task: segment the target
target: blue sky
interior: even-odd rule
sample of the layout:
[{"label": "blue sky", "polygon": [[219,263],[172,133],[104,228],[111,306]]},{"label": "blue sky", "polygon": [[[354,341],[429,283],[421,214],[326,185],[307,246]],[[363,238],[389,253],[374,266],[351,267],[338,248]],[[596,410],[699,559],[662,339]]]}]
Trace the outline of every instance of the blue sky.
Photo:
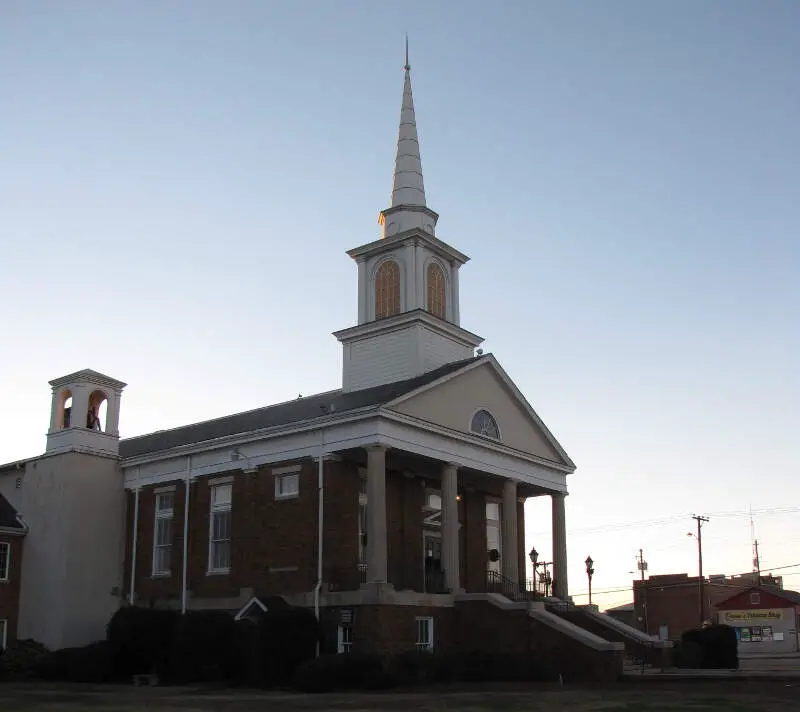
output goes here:
[{"label": "blue sky", "polygon": [[[697,570],[690,513],[710,512],[704,547],[706,573],[745,571],[750,567],[748,507],[753,507],[765,568],[800,564],[799,374],[800,157],[800,6],[790,0],[546,2],[187,2],[7,2],[0,7],[0,220],[4,391],[0,462],[41,453],[50,410],[47,380],[87,366],[127,381],[120,426],[125,436],[148,432],[336,387],[340,383],[341,349],[330,332],[356,323],[356,269],[344,251],[378,237],[377,213],[388,206],[401,95],[404,33],[410,34],[412,72],[428,204],[441,215],[437,235],[473,258],[461,274],[462,325],[478,332],[578,464],[567,503],[571,590],[586,591],[582,560],[590,552],[596,563],[595,590],[613,590],[598,600],[608,605],[625,602],[635,555],[642,546],[652,574]],[[528,543],[549,556],[549,506],[544,500],[527,508]],[[782,571],[800,588],[800,566]]]}]

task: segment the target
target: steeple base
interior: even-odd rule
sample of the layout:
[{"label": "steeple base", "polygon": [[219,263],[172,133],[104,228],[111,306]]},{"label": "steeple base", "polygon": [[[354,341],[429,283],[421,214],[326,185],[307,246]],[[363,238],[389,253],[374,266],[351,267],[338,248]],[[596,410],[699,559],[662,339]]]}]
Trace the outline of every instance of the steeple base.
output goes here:
[{"label": "steeple base", "polygon": [[483,338],[449,322],[438,318],[423,310],[418,309],[387,318],[362,324],[333,333],[343,346],[343,376],[342,387],[344,391],[353,391],[416,377],[447,364],[473,357],[475,348],[483,342]]}]

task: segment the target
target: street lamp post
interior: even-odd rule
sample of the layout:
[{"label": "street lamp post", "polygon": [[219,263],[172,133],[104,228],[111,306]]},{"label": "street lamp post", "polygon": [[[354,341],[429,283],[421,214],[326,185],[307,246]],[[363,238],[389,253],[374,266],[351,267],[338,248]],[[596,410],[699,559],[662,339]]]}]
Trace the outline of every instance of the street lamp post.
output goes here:
[{"label": "street lamp post", "polygon": [[589,605],[592,606],[592,578],[594,573],[593,562],[591,556],[587,556],[586,561],[585,559],[587,578],[588,576],[589,596]]},{"label": "street lamp post", "polygon": [[534,546],[529,553],[529,557],[532,564],[532,575],[533,589],[534,595],[536,592],[536,571],[538,563],[538,553]]}]

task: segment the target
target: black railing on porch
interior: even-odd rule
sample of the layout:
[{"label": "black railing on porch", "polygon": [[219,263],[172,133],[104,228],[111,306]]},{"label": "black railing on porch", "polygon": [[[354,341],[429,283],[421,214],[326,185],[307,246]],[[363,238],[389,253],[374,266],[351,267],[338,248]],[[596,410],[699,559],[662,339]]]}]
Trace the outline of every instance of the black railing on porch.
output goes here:
[{"label": "black railing on porch", "polygon": [[489,570],[487,573],[487,591],[491,593],[498,593],[513,601],[518,602],[530,601],[538,599],[542,597],[542,593],[534,589],[532,580],[525,580],[517,582],[511,580],[496,571]]}]

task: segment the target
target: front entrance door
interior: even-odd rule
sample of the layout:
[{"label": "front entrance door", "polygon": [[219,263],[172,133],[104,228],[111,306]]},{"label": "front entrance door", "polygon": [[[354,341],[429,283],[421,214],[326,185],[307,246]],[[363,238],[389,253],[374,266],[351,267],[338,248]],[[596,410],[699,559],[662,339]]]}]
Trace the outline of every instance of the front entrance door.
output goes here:
[{"label": "front entrance door", "polygon": [[440,534],[426,533],[424,535],[424,590],[428,593],[439,593],[446,592],[443,567],[442,564],[442,547]]}]

